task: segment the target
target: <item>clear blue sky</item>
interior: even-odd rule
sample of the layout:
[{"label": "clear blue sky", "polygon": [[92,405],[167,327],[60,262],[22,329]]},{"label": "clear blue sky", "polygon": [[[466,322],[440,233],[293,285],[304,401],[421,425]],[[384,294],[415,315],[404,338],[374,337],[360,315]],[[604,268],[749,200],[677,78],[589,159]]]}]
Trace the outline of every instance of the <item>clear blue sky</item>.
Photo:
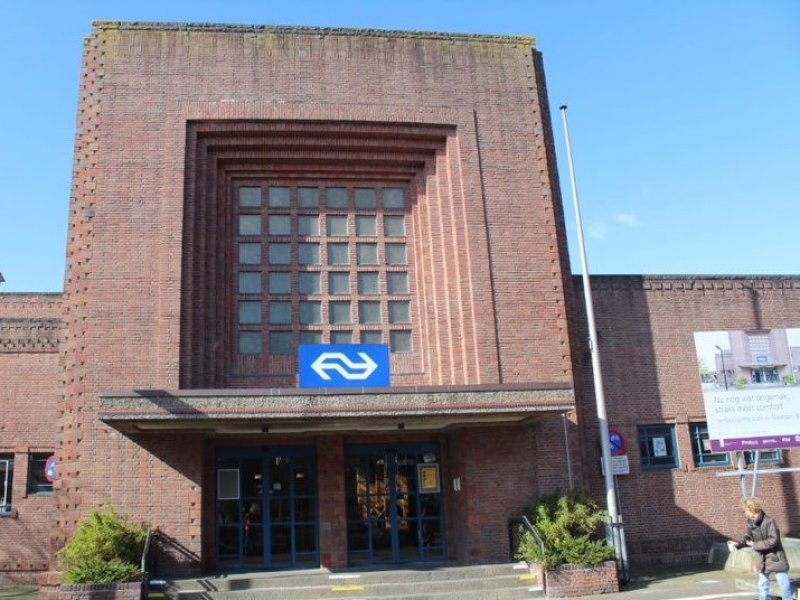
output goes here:
[{"label": "clear blue sky", "polygon": [[3,35],[0,39],[0,126],[4,139],[0,147],[0,269],[6,280],[0,287],[5,292],[63,290],[66,232],[82,41],[94,20],[327,26],[534,36],[544,57],[574,272],[580,272],[564,143],[558,106],[567,103],[591,274],[800,274],[800,3],[795,0],[586,0],[305,1],[169,0],[49,2],[5,0],[0,6]]}]

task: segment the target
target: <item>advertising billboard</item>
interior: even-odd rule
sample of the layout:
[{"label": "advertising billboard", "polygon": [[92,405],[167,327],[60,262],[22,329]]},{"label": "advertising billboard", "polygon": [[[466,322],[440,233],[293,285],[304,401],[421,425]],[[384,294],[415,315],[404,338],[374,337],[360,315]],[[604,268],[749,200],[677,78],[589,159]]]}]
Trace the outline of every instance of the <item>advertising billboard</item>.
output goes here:
[{"label": "advertising billboard", "polygon": [[800,447],[800,329],[771,329],[765,330],[700,331],[694,334],[700,378],[705,407],[710,444],[713,451],[761,450]]}]

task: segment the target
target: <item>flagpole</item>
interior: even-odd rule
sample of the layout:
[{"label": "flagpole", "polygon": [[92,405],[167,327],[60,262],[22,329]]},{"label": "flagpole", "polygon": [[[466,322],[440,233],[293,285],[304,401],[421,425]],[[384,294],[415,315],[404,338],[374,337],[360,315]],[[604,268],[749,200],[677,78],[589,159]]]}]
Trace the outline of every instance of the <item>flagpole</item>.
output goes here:
[{"label": "flagpole", "polygon": [[564,129],[568,162],[572,189],[573,206],[575,214],[578,242],[582,271],[583,288],[589,335],[589,343],[591,358],[600,438],[607,505],[612,529],[612,538],[617,559],[623,570],[627,572],[627,561],[621,517],[619,513],[614,477],[611,467],[610,443],[600,358],[588,266],[583,233],[583,229],[567,119],[567,105],[561,105],[560,109]]}]

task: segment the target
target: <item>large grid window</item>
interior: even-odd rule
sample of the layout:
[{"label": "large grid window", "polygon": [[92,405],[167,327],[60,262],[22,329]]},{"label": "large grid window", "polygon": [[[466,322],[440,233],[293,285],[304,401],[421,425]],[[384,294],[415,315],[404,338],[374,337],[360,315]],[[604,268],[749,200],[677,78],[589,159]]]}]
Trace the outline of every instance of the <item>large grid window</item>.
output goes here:
[{"label": "large grid window", "polygon": [[53,485],[48,479],[46,475],[46,468],[47,460],[53,453],[31,453],[29,456],[28,471],[27,492],[31,495],[52,493]]},{"label": "large grid window", "polygon": [[666,470],[678,467],[678,459],[674,425],[640,425],[638,429],[638,437],[642,468],[644,470]]},{"label": "large grid window", "polygon": [[[761,450],[759,457],[759,465],[780,463],[782,460],[782,455],[781,450]],[[744,454],[745,461],[747,465],[751,465],[755,463],[756,453],[753,451],[745,451]]]},{"label": "large grid window", "polygon": [[726,452],[713,452],[711,448],[707,425],[706,423],[693,423],[689,425],[692,444],[694,463],[696,467],[721,466],[726,466],[730,464],[730,454]]},{"label": "large grid window", "polygon": [[393,353],[412,353],[412,330],[413,310],[410,295],[408,232],[406,190],[400,187],[367,186],[361,181],[358,186],[298,186],[281,184],[238,187],[235,205],[235,260],[238,267],[233,285],[237,295],[236,312],[230,316],[238,323],[238,353],[243,356],[273,355],[282,356],[295,354],[298,343],[388,343]]},{"label": "large grid window", "polygon": [[0,455],[0,514],[9,513],[12,507],[12,492],[13,484],[14,462],[13,454],[6,454],[4,453]]}]

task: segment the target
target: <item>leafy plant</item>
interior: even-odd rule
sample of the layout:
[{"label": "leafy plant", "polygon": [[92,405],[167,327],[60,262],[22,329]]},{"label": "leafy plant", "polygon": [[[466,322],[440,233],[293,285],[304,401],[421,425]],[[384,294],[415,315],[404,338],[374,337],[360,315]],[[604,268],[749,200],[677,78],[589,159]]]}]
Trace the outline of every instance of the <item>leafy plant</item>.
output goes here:
[{"label": "leafy plant", "polygon": [[526,514],[542,540],[544,548],[540,548],[530,531],[522,529],[516,555],[518,559],[540,563],[546,571],[563,564],[594,565],[614,558],[614,552],[605,539],[603,532],[608,513],[601,509],[598,503],[585,490],[577,489],[566,495],[555,494],[542,497],[527,509]]},{"label": "leafy plant", "polygon": [[69,541],[59,553],[64,567],[64,583],[117,583],[139,581],[141,574],[138,565],[144,546],[148,529],[142,525],[132,523],[126,518],[118,515],[109,508],[102,512],[94,511],[79,523]]},{"label": "leafy plant", "polygon": [[748,379],[743,376],[739,376],[734,380],[733,384],[735,387],[740,389],[745,387],[748,383]]},{"label": "leafy plant", "polygon": [[792,375],[786,375],[782,377],[782,381],[783,385],[788,386],[794,386],[796,382],[795,377]]}]

